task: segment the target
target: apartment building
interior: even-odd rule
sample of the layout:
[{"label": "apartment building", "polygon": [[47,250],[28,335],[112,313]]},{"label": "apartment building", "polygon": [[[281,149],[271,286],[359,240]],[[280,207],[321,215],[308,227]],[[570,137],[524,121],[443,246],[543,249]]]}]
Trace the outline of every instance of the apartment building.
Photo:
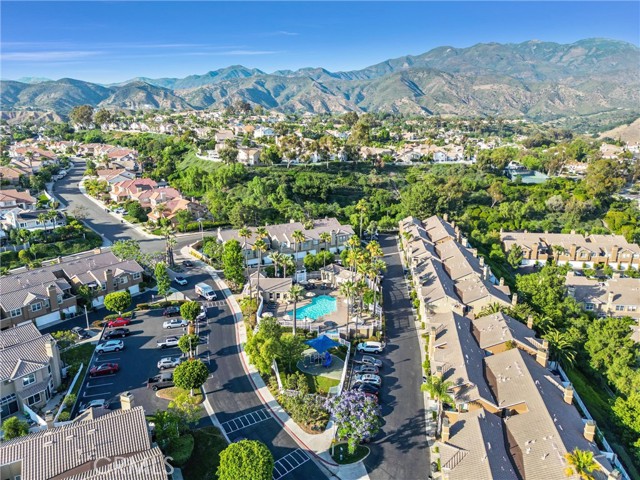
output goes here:
[{"label": "apartment building", "polygon": [[40,408],[50,399],[54,391],[61,383],[61,363],[58,348],[56,342],[50,334],[41,334],[33,323],[27,322],[18,326],[0,331],[0,417],[5,418],[10,415],[23,410],[23,405],[32,408]]},{"label": "apartment building", "polygon": [[67,425],[51,428],[0,444],[0,478],[14,480],[37,480],[58,479],[79,480],[98,479],[121,480],[135,479],[146,480],[168,480],[168,467],[160,449],[152,443],[150,431],[142,407],[130,407],[130,395],[129,400],[122,402],[123,409],[107,413],[91,410]]},{"label": "apartment building", "polygon": [[[326,249],[332,252],[338,252],[345,248],[347,240],[355,234],[351,226],[342,224],[335,218],[323,218],[304,224],[300,222],[293,222],[275,225],[266,225],[268,236],[263,240],[269,245],[269,251],[276,251],[295,256],[300,259],[310,253],[314,254]],[[218,230],[217,235],[218,241],[222,243],[235,239],[244,247],[243,252],[246,256],[249,265],[258,265],[258,254],[252,248],[257,238],[255,227],[248,227],[252,235],[247,239],[240,237],[238,229]],[[297,231],[302,231],[305,240],[297,243],[292,234]],[[323,233],[330,233],[331,239],[326,246],[319,236]],[[263,255],[263,262],[270,265],[271,261],[267,253]]]},{"label": "apartment building", "polygon": [[9,275],[0,277],[0,328],[5,328],[27,321],[32,321],[39,327],[58,321],[65,316],[77,313],[77,293],[80,286],[85,285],[93,292],[93,306],[103,305],[105,295],[113,292],[127,289],[131,294],[139,293],[143,269],[137,262],[130,260],[121,261],[109,250],[97,249],[91,252],[60,258],[52,264],[34,270],[16,269]]},{"label": "apartment building", "polygon": [[630,243],[621,235],[586,235],[576,234],[574,230],[569,234],[556,233],[510,232],[501,231],[500,236],[503,247],[507,253],[516,245],[521,248],[523,257],[521,264],[527,266],[545,262],[549,259],[555,259],[558,264],[570,264],[573,269],[592,268],[597,264],[608,265],[615,269],[640,268],[640,246]]},{"label": "apartment building", "polygon": [[640,321],[640,278],[624,278],[614,273],[613,277],[604,281],[588,278],[584,276],[578,276],[573,272],[568,272],[565,285],[568,295],[572,296],[582,307],[586,311],[592,312],[601,317],[630,317]]}]

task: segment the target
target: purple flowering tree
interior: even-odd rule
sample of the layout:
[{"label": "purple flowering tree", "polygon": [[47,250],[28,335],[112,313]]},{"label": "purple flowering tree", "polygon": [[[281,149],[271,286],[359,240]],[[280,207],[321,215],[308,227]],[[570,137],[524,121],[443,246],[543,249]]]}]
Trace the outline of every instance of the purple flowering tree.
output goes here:
[{"label": "purple flowering tree", "polygon": [[354,453],[358,444],[363,440],[374,436],[379,430],[381,422],[379,408],[374,399],[358,391],[345,391],[339,396],[329,397],[325,403],[325,408],[331,413],[336,425],[337,435],[339,439],[347,439],[348,449],[350,455]]}]

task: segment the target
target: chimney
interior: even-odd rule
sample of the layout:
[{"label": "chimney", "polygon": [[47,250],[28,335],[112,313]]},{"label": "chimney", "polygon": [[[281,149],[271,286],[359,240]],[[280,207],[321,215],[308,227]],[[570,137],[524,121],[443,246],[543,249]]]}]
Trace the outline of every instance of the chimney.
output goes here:
[{"label": "chimney", "polygon": [[564,395],[563,397],[565,402],[570,405],[572,404],[574,395],[574,389],[571,383],[564,388]]},{"label": "chimney", "polygon": [[113,271],[110,269],[106,269],[105,272],[104,276],[105,274],[106,291],[109,292],[113,290]]},{"label": "chimney", "polygon": [[607,298],[607,312],[609,312],[613,310],[614,291],[608,291]]},{"label": "chimney", "polygon": [[571,230],[570,234],[573,235],[577,234],[576,233],[576,231],[575,230]]},{"label": "chimney", "polygon": [[518,302],[518,295],[515,291],[512,295],[512,299],[511,302],[512,306],[516,306]]},{"label": "chimney", "polygon": [[443,376],[443,369],[442,365],[438,365],[437,367],[436,365],[436,372],[435,376],[439,378],[442,378]]},{"label": "chimney", "polygon": [[99,254],[101,253],[101,249],[99,246],[97,249],[96,247],[93,251],[94,254]]},{"label": "chimney", "polygon": [[483,279],[483,280],[488,281],[489,275],[489,267],[488,265],[484,265],[483,270],[483,275],[482,273]]},{"label": "chimney", "polygon": [[529,329],[533,329],[533,327],[534,319],[532,315],[529,315],[527,319],[527,326]]},{"label": "chimney", "polygon": [[444,213],[442,217],[445,222],[448,222],[448,214],[446,213]]},{"label": "chimney", "polygon": [[547,340],[543,340],[543,344],[541,348],[538,349],[536,356],[536,361],[542,366],[546,368],[547,367],[548,357],[548,342]]},{"label": "chimney", "polygon": [[435,346],[437,334],[437,330],[435,326],[431,326],[430,330],[429,341],[428,349],[428,353],[430,357],[433,356],[435,350]]},{"label": "chimney", "polygon": [[587,420],[584,426],[584,430],[583,434],[585,439],[590,442],[594,442],[596,431],[596,422],[593,420]]},{"label": "chimney", "polygon": [[54,428],[54,420],[55,416],[52,410],[47,410],[45,413],[44,418],[47,428]]},{"label": "chimney", "polygon": [[485,261],[484,257],[480,256],[482,257],[479,257],[479,264],[480,266],[484,266],[485,265]]},{"label": "chimney", "polygon": [[134,406],[134,395],[129,392],[130,391],[124,391],[120,396],[121,409],[124,410],[131,410]]},{"label": "chimney", "polygon": [[505,277],[500,277],[499,286],[504,286],[505,283],[504,278]]},{"label": "chimney", "polygon": [[609,473],[607,476],[607,480],[619,480],[621,479],[621,475],[620,471],[616,468],[613,468]]},{"label": "chimney", "polygon": [[570,260],[575,260],[576,258],[576,252],[577,248],[575,243],[572,243],[570,247],[569,252]]},{"label": "chimney", "polygon": [[619,248],[617,245],[613,245],[611,249],[611,253],[609,258],[609,262],[617,263],[618,259]]},{"label": "chimney", "polygon": [[50,358],[51,374],[53,378],[54,387],[56,387],[60,384],[62,380],[61,375],[61,368],[59,352],[56,340],[50,336],[45,343],[45,351],[48,357]]},{"label": "chimney", "polygon": [[442,427],[442,431],[441,438],[442,442],[448,442],[450,437],[450,423],[449,419],[445,416],[443,420]]},{"label": "chimney", "polygon": [[59,307],[56,288],[54,284],[50,284],[47,288],[47,292],[50,304],[50,311],[52,312],[56,311],[60,308]]},{"label": "chimney", "polygon": [[455,229],[457,233],[457,229],[455,220],[452,220],[450,223],[453,228],[454,226],[454,231]]},{"label": "chimney", "polygon": [[504,229],[502,228],[500,228],[500,234],[503,234],[504,233]]}]

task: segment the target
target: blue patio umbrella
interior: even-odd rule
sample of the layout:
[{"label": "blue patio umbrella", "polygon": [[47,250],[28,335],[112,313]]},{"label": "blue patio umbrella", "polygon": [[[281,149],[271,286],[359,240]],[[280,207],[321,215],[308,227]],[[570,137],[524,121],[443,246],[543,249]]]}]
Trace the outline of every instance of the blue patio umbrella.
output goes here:
[{"label": "blue patio umbrella", "polygon": [[326,352],[330,349],[341,345],[324,334],[316,338],[306,341],[305,343],[315,349],[318,353],[322,353]]}]

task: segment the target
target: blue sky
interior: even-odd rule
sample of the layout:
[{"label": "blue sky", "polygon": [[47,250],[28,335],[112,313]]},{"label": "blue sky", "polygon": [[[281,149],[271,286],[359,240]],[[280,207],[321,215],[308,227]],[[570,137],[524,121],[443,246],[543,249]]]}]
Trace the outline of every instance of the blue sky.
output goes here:
[{"label": "blue sky", "polygon": [[640,2],[393,2],[261,3],[165,2],[1,2],[1,75],[5,80],[33,76],[57,79],[67,77],[104,83],[123,81],[136,76],[157,77],[181,77],[236,64],[268,71],[321,66],[333,71],[357,69],[406,54],[419,54],[441,45],[465,47],[482,42],[520,42],[532,39],[569,43],[583,38],[602,37],[628,41],[638,45],[640,38]]}]

